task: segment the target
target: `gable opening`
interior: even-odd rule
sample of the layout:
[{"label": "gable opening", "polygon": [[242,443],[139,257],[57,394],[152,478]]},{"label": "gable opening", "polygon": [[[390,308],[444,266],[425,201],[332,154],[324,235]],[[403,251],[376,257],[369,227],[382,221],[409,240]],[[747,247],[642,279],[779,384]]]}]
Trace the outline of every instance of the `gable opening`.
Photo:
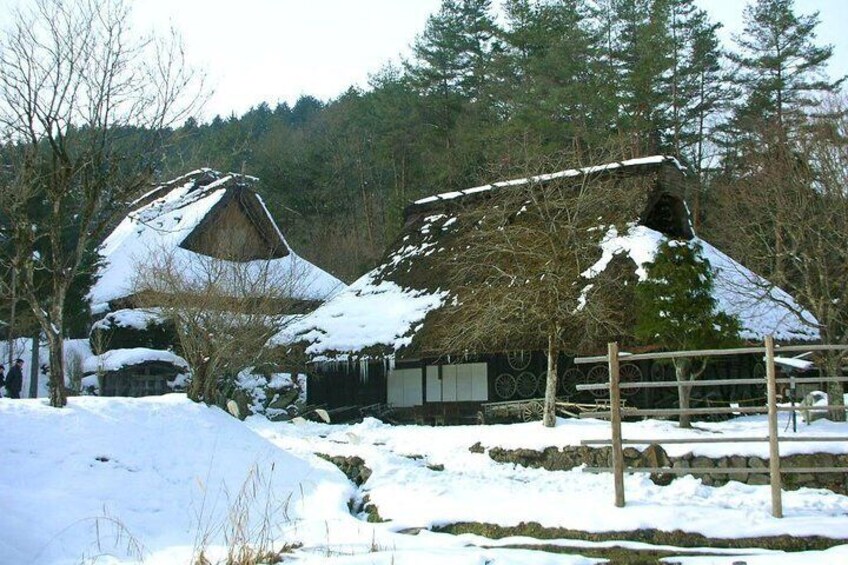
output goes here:
[{"label": "gable opening", "polygon": [[694,235],[689,221],[688,212],[684,203],[681,199],[665,192],[659,195],[648,207],[647,211],[643,216],[642,225],[660,232],[669,237],[676,238],[691,239]]},{"label": "gable opening", "polygon": [[233,197],[219,204],[207,218],[182,242],[181,247],[197,253],[221,259],[235,261],[267,260],[285,257],[288,253],[286,246],[274,234],[265,233],[270,227],[263,225],[262,220],[264,215],[249,204],[245,198]]}]

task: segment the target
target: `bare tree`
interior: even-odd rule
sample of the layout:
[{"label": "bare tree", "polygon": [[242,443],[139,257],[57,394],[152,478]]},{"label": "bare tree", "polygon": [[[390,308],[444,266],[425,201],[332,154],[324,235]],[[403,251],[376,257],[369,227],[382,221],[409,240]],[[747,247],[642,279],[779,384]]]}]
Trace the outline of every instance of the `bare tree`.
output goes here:
[{"label": "bare tree", "polygon": [[[626,222],[636,219],[646,205],[649,189],[656,179],[601,171],[546,180],[536,179],[523,184],[493,190],[483,203],[478,200],[457,211],[458,235],[451,249],[448,271],[448,286],[456,292],[455,305],[448,308],[449,322],[440,338],[443,350],[455,352],[469,351],[501,351],[519,347],[531,350],[546,350],[548,358],[543,423],[547,427],[555,426],[555,396],[557,388],[557,362],[560,352],[573,352],[605,342],[609,336],[622,334],[628,326],[628,312],[620,283],[625,276],[635,277],[633,269],[611,264],[601,275],[591,269],[602,258],[601,241],[613,228],[622,234],[627,228]],[[570,164],[579,164],[579,160],[572,158]]]},{"label": "bare tree", "polygon": [[[721,216],[727,222],[717,233],[731,251],[749,266],[763,274],[775,285],[789,292],[801,305],[816,317],[817,323],[804,315],[797,305],[789,303],[782,304],[794,310],[802,322],[815,326],[823,342],[831,344],[848,344],[848,204],[848,100],[830,100],[828,111],[819,116],[806,118],[806,122],[791,139],[774,129],[763,128],[764,148],[749,155],[741,179],[728,181],[720,189]],[[822,356],[825,374],[836,377],[840,372],[840,353]],[[831,383],[828,388],[829,405],[843,406],[842,383]],[[761,285],[757,292],[776,301],[780,297]],[[833,419],[845,420],[844,410],[836,410],[832,415]]]},{"label": "bare tree", "polygon": [[[306,271],[298,263],[267,260],[239,261],[216,258],[231,256],[224,250],[215,253],[216,257],[178,251],[158,253],[150,264],[141,270],[134,282],[136,301],[141,307],[154,307],[174,323],[180,351],[191,369],[191,379],[186,393],[191,399],[212,404],[220,403],[219,386],[229,377],[233,377],[244,368],[269,363],[298,364],[299,359],[284,347],[268,347],[269,340],[299,318],[302,309],[297,298],[309,282]],[[226,243],[236,250],[242,246],[231,240]],[[279,265],[288,265],[282,272]]]},{"label": "bare tree", "polygon": [[203,80],[186,66],[181,48],[175,36],[165,39],[135,37],[129,28],[130,12],[124,0],[36,0],[31,9],[17,11],[11,26],[0,34],[0,128],[3,138],[3,179],[0,196],[5,214],[1,222],[7,248],[2,259],[18,273],[17,289],[30,305],[50,347],[50,404],[59,407],[65,404],[63,338],[67,295],[74,280],[91,266],[90,255],[108,227],[126,210],[126,205],[148,186],[166,127],[190,115],[200,101]]}]

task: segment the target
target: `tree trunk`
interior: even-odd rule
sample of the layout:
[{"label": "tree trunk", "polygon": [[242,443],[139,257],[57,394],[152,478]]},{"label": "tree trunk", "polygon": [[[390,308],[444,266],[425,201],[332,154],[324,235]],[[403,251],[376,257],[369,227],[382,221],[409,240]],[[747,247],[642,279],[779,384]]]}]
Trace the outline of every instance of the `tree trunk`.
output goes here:
[{"label": "tree trunk", "polygon": [[543,425],[546,427],[555,427],[556,423],[556,402],[557,380],[558,348],[556,344],[555,332],[549,336],[547,372],[543,418]]},{"label": "tree trunk", "polygon": [[67,403],[65,387],[65,378],[64,345],[62,335],[58,330],[58,326],[54,324],[47,333],[47,337],[49,350],[49,365],[50,369],[49,380],[49,385],[50,405],[54,407],[64,407]]},{"label": "tree trunk", "polygon": [[218,398],[218,391],[217,380],[215,376],[216,364],[207,359],[199,363],[189,364],[192,368],[192,374],[190,383],[187,392],[188,398],[196,402],[201,402],[211,405],[216,405]]},{"label": "tree trunk", "polygon": [[10,315],[8,327],[8,364],[7,366],[10,370],[14,362],[14,334],[16,323],[17,284],[17,267],[16,263],[13,263],[11,275],[10,302]]},{"label": "tree trunk", "polygon": [[40,336],[40,332],[36,330],[32,337],[30,376],[29,398],[38,398],[38,385],[40,365],[39,360]]},{"label": "tree trunk", "polygon": [[187,395],[189,399],[195,402],[201,402],[203,399],[203,393],[205,389],[205,373],[206,363],[199,363],[197,364],[191,364],[192,369],[191,378],[187,391]]},{"label": "tree trunk", "polygon": [[[690,406],[691,389],[692,389],[690,377],[691,373],[691,362],[687,359],[676,360],[674,360],[675,374],[678,385],[678,390],[679,406],[680,410],[688,410]],[[679,428],[691,428],[691,415],[682,413],[679,417]]]},{"label": "tree trunk", "polygon": [[[844,388],[842,383],[838,382],[829,382],[827,387],[828,399],[828,405],[843,407],[830,410],[829,415],[829,420],[842,422],[846,421],[845,405],[844,400]],[[824,365],[825,369],[826,377],[841,377],[841,369],[840,371],[842,351],[827,352]]]}]

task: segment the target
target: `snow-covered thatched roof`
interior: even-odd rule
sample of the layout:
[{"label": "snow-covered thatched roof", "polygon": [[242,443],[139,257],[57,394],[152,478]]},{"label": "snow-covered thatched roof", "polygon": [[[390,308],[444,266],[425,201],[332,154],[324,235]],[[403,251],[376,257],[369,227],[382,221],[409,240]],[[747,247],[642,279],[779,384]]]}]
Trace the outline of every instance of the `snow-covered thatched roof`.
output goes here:
[{"label": "snow-covered thatched roof", "polygon": [[105,240],[99,250],[101,265],[89,296],[93,311],[102,313],[110,308],[110,303],[138,293],[137,278],[140,271],[166,254],[190,277],[194,273],[201,278],[206,270],[203,265],[215,255],[215,246],[226,242],[228,236],[219,232],[222,222],[236,223],[249,232],[247,242],[238,250],[239,256],[231,260],[239,263],[242,269],[273,280],[295,281],[290,287],[290,299],[309,301],[323,300],[344,286],[342,282],[294,253],[254,187],[258,179],[233,173],[225,174],[209,169],[200,169],[157,187],[134,203],[134,207]]},{"label": "snow-covered thatched roof", "polygon": [[[757,340],[770,333],[780,340],[817,340],[818,334],[810,325],[800,322],[793,310],[801,310],[792,298],[694,234],[682,196],[685,171],[675,158],[662,156],[644,158],[501,182],[465,190],[445,193],[416,201],[407,208],[405,229],[389,250],[383,262],[297,324],[295,330],[308,345],[307,350],[315,359],[370,355],[392,355],[415,351],[417,342],[428,325],[437,325],[439,309],[455,297],[447,287],[439,258],[450,246],[449,240],[462,228],[463,205],[484,205],[496,190],[593,174],[645,175],[652,181],[647,209],[635,215],[622,234],[610,227],[599,243],[597,263],[583,275],[588,278],[600,275],[615,257],[630,259],[636,277],[645,278],[645,263],[652,261],[660,244],[670,237],[698,241],[715,272],[715,296],[719,309],[738,317],[743,328],[743,338]],[[805,318],[812,323],[815,319],[806,312]]]}]

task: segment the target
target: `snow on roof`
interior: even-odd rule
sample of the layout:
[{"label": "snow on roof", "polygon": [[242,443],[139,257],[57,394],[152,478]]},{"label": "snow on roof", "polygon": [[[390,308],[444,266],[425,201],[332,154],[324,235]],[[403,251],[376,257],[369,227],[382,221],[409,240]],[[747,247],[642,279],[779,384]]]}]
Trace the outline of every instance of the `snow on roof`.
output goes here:
[{"label": "snow on roof", "polygon": [[413,205],[421,205],[439,201],[452,200],[463,196],[487,191],[498,188],[517,186],[533,183],[546,182],[551,180],[595,173],[642,165],[655,165],[667,162],[685,172],[685,169],[674,156],[655,155],[647,157],[632,159],[576,169],[570,169],[552,173],[523,178],[508,180],[457,191],[447,192],[416,200]]},{"label": "snow on roof", "polygon": [[375,281],[376,270],[368,273],[286,331],[282,341],[291,341],[290,335],[296,335],[310,343],[307,349],[308,354],[318,357],[326,353],[359,351],[369,347],[388,347],[395,351],[410,344],[413,334],[419,329],[424,318],[428,312],[440,306],[449,293],[442,291],[431,292],[423,290],[404,289],[392,281]]},{"label": "snow on roof", "polygon": [[158,324],[162,324],[165,320],[160,310],[155,308],[148,309],[122,309],[111,312],[104,317],[93,324],[91,329],[107,330],[111,327],[131,328],[137,330],[145,330],[151,325]]},{"label": "snow on roof", "polygon": [[[441,307],[450,296],[449,291],[404,288],[393,282],[382,278],[384,267],[396,264],[400,256],[414,259],[432,251],[432,245],[427,244],[412,250],[402,247],[382,265],[362,277],[332,299],[307,316],[289,330],[309,343],[307,351],[315,360],[360,352],[371,347],[382,347],[395,352],[409,345],[428,313]],[[697,238],[715,273],[714,294],[719,310],[738,317],[743,329],[740,338],[758,341],[770,334],[780,341],[811,341],[819,338],[814,317],[802,308],[787,294],[744,267],[705,241]],[[600,260],[582,275],[589,280],[604,271],[614,256],[624,254],[634,261],[636,275],[643,280],[646,275],[645,264],[653,260],[659,246],[666,238],[662,233],[635,223],[623,235],[611,228],[601,243],[602,255]],[[802,312],[808,324],[802,323],[792,309]]]},{"label": "snow on roof", "polygon": [[[704,240],[696,237],[691,241],[699,243],[715,274],[713,294],[719,310],[738,318],[743,328],[741,335],[742,339],[761,340],[767,335],[773,335],[777,340],[786,341],[802,340],[809,341],[819,339],[815,317],[798,305],[791,296],[743,266]],[[591,278],[603,271],[614,256],[624,253],[632,259],[637,266],[636,273],[641,281],[646,277],[645,264],[653,260],[659,246],[666,238],[662,233],[641,225],[632,225],[625,234],[619,235],[614,227],[609,229],[601,245],[603,252],[602,258],[582,275]],[[796,313],[800,313],[806,323],[801,321]]]},{"label": "snow on roof", "polygon": [[141,348],[130,348],[128,349],[117,349],[108,351],[100,355],[89,357],[83,362],[83,373],[88,374],[92,373],[116,371],[128,366],[154,361],[170,363],[181,368],[188,369],[188,364],[183,358],[169,351]]},{"label": "snow on roof", "polygon": [[[224,174],[208,169],[200,169],[153,190],[135,202],[141,203],[172,185],[163,195],[130,212],[104,241],[99,250],[102,261],[97,280],[88,295],[94,312],[108,311],[108,302],[133,294],[139,271],[164,253],[173,254],[173,261],[188,273],[196,273],[198,277],[204,270],[203,261],[209,258],[180,246],[230,189],[255,183],[256,178],[233,174]],[[292,285],[291,298],[303,300],[322,300],[344,286],[342,282],[294,253],[289,246],[258,194],[254,194],[288,253],[285,257],[267,260],[255,260],[242,263],[249,273],[269,275],[272,280],[289,280],[295,275],[298,279],[297,285]]]}]

